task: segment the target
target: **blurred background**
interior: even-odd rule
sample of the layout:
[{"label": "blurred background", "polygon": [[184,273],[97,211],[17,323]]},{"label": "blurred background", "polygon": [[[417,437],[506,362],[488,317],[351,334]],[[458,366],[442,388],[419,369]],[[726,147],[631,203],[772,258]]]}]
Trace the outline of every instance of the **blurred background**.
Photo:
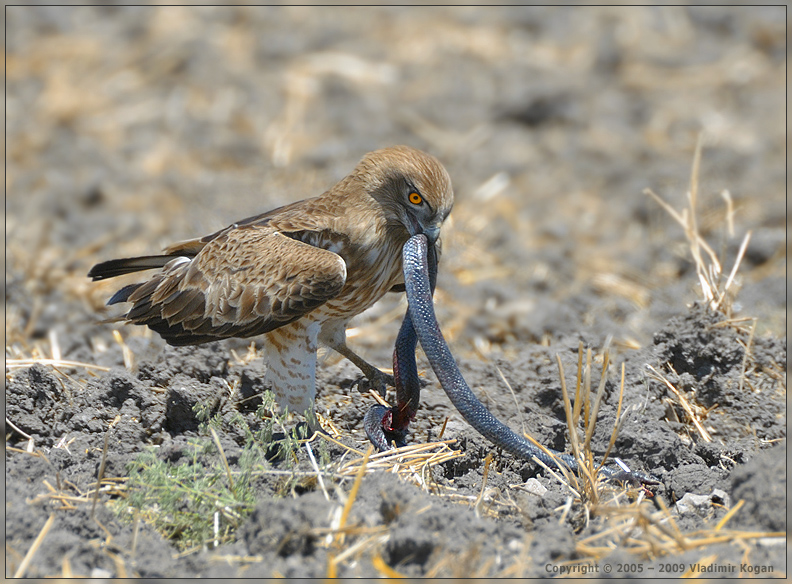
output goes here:
[{"label": "blurred background", "polygon": [[[644,346],[660,324],[699,296],[683,230],[643,190],[650,187],[679,211],[686,206],[694,148],[700,132],[704,141],[697,213],[701,232],[720,256],[727,275],[747,230],[753,238],[739,272],[741,313],[761,318],[757,334],[783,331],[785,320],[786,13],[783,7],[248,7],[10,6],[6,8],[6,193],[6,348],[16,356],[47,345],[56,331],[64,358],[110,336],[95,320],[111,315],[102,305],[121,282],[91,283],[84,275],[95,262],[122,256],[154,253],[170,242],[207,234],[236,220],[324,191],[347,173],[371,149],[403,143],[426,150],[444,162],[454,181],[457,203],[446,231],[438,302],[442,324],[458,350],[488,354],[524,342],[545,342],[571,331],[614,336],[618,346]],[[360,319],[370,330],[354,342],[391,345],[402,311],[395,296]]]}]

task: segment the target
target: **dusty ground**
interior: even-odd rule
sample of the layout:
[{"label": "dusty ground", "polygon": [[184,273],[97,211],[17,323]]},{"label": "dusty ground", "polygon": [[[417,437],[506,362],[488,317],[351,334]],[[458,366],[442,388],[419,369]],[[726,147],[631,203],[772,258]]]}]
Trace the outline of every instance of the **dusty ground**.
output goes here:
[{"label": "dusty ground", "polygon": [[[554,576],[563,568],[603,575],[666,576],[706,570],[712,575],[786,574],[786,469],[785,14],[782,8],[73,8],[16,6],[7,9],[6,398],[6,574],[33,576],[296,576],[459,575]],[[155,252],[166,243],[211,232],[241,218],[324,190],[347,172],[367,150],[403,142],[432,152],[445,163],[455,183],[457,203],[446,231],[437,300],[438,317],[468,382],[499,419],[556,449],[569,450],[557,354],[572,392],[580,343],[593,350],[592,392],[600,381],[602,349],[609,343],[611,364],[592,448],[596,458],[606,451],[617,410],[621,365],[625,365],[624,422],[611,454],[662,479],[652,498],[616,485],[579,498],[546,471],[496,452],[458,417],[419,353],[427,385],[411,436],[415,445],[442,437],[463,455],[433,464],[412,454],[415,472],[384,463],[367,475],[351,500],[355,460],[366,448],[361,419],[373,400],[351,388],[355,367],[329,354],[318,375],[318,408],[339,444],[316,438],[308,451],[258,415],[264,364],[241,340],[176,351],[143,330],[97,323],[112,314],[103,304],[122,282],[90,283],[84,275],[97,260]],[[694,146],[705,132],[695,214],[698,230],[722,263],[722,290],[748,230],[752,237],[720,312],[706,309],[685,231],[643,189],[650,188],[677,210],[686,209]],[[357,320],[349,341],[373,361],[387,367],[405,301],[394,294]],[[139,471],[144,466],[183,479],[158,491]],[[199,412],[207,412],[224,454],[219,454]],[[105,479],[92,513],[99,466]],[[153,521],[188,517],[180,528]],[[350,499],[350,512],[341,529],[341,508]],[[144,499],[150,494],[175,493],[175,499]]]}]

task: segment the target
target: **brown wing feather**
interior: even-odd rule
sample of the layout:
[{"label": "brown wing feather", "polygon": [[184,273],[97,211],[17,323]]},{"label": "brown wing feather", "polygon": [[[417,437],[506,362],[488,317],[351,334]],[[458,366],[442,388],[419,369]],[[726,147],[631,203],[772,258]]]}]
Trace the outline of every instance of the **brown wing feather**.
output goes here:
[{"label": "brown wing feather", "polygon": [[[164,267],[172,260],[181,257],[192,258],[199,254],[208,243],[236,229],[255,226],[263,227],[272,223],[281,231],[298,230],[316,230],[322,227],[309,217],[315,209],[323,207],[317,198],[310,198],[286,205],[261,214],[246,218],[211,234],[198,238],[177,242],[166,247],[163,255],[144,256],[111,260],[99,263],[92,267],[88,274],[94,281],[111,278],[130,273]],[[120,296],[115,302],[124,301]]]},{"label": "brown wing feather", "polygon": [[296,219],[296,224],[304,229],[313,229],[317,227],[315,222],[307,218],[308,214],[316,204],[318,197],[302,200],[279,207],[266,212],[237,221],[233,224],[203,237],[177,242],[165,248],[164,253],[171,256],[182,255],[193,257],[198,254],[206,244],[233,230],[245,227],[256,226],[263,227],[273,222],[277,224],[281,217],[292,219]]},{"label": "brown wing feather", "polygon": [[174,345],[194,344],[231,337],[243,337],[261,334],[298,319],[338,294],[346,282],[346,265],[338,254],[303,243],[281,234],[265,222],[251,222],[244,226],[237,226],[215,234],[200,250],[191,262],[185,259],[173,261],[160,273],[134,290],[126,300],[134,305],[126,316],[128,321],[150,327]]}]

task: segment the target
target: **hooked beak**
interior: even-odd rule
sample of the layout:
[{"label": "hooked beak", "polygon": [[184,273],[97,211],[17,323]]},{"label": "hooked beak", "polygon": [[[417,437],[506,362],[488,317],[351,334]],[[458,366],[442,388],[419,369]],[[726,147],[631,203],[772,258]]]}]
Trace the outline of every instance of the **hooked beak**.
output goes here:
[{"label": "hooked beak", "polygon": [[434,246],[440,234],[441,225],[440,221],[436,223],[432,224],[425,227],[422,232],[427,238],[429,243]]}]

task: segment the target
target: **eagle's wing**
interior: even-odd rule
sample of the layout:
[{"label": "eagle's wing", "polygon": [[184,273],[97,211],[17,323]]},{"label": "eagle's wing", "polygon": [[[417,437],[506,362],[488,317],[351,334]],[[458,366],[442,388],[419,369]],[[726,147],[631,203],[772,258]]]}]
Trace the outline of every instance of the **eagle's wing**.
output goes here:
[{"label": "eagle's wing", "polygon": [[148,326],[173,345],[195,344],[232,337],[246,337],[261,334],[298,319],[337,295],[346,283],[346,264],[338,254],[303,242],[283,234],[266,221],[241,222],[210,236],[168,248],[166,256],[154,256],[167,259],[162,271],[146,282],[125,287],[114,295],[110,303],[126,301],[134,304],[125,317],[129,322]]},{"label": "eagle's wing", "polygon": [[[261,214],[246,218],[206,236],[178,242],[165,247],[163,254],[109,260],[94,265],[87,275],[94,281],[111,278],[126,274],[150,269],[163,268],[173,260],[179,258],[193,258],[210,242],[234,230],[245,227],[258,226],[262,227],[271,224],[272,220],[284,217],[289,219],[296,225],[292,230],[304,229],[309,230],[317,230],[322,229],[309,219],[311,206],[316,203],[317,198],[311,198],[286,205]],[[115,295],[109,305],[123,300],[115,300]]]}]

